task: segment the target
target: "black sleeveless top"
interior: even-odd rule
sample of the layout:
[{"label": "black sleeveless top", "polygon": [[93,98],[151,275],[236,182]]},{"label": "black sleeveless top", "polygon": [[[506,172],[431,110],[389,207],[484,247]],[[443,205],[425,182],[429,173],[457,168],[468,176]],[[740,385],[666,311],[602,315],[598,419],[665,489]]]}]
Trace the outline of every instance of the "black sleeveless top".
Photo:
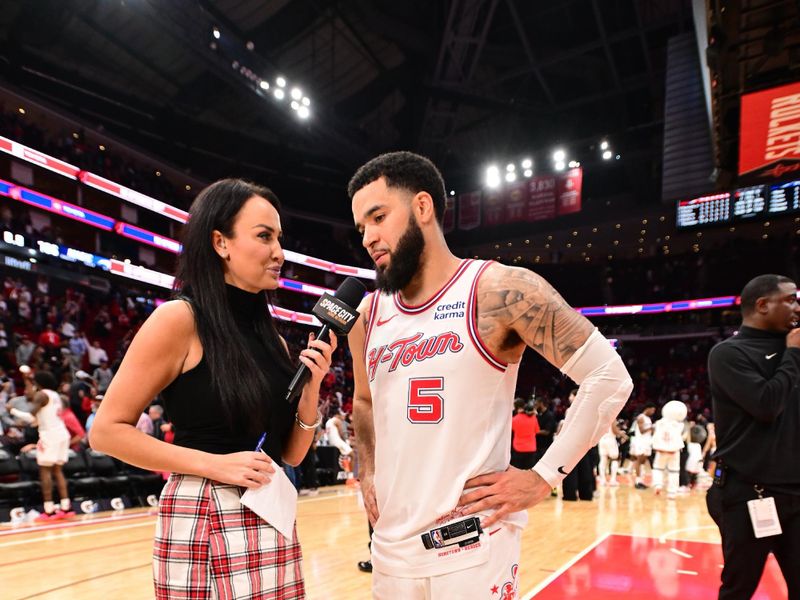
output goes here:
[{"label": "black sleeveless top", "polygon": [[[204,355],[195,367],[181,374],[162,391],[164,406],[175,430],[174,444],[216,454],[255,450],[260,434],[250,434],[245,431],[234,431],[228,423],[221,400],[213,390],[210,368]],[[268,356],[264,343],[255,332],[254,321],[258,311],[268,310],[264,293],[253,294],[226,284],[230,307],[241,338],[241,342],[260,366],[273,391],[272,397],[264,399],[268,421],[263,426],[267,434],[263,449],[277,464],[282,465],[281,455],[283,447],[291,432],[297,407],[297,401],[290,403],[283,398],[290,379]],[[230,381],[229,385],[236,385],[236,381]]]}]

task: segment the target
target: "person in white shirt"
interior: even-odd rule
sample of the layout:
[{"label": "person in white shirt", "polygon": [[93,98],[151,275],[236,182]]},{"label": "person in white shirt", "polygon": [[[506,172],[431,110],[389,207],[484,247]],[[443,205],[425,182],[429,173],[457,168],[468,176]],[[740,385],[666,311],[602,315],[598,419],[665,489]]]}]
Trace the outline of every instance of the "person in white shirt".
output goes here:
[{"label": "person in white shirt", "polygon": [[102,361],[108,361],[108,356],[106,352],[102,347],[99,341],[96,339],[88,349],[88,360],[92,369],[99,367]]}]

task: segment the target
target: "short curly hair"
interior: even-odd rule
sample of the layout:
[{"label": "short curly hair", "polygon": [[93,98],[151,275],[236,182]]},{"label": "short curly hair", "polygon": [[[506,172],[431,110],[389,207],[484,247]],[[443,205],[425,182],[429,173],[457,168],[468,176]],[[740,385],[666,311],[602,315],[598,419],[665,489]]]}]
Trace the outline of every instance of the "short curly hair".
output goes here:
[{"label": "short curly hair", "polygon": [[415,194],[423,191],[428,193],[433,200],[436,219],[441,227],[443,220],[446,196],[444,180],[439,170],[428,158],[408,151],[399,151],[382,154],[372,159],[360,167],[353,176],[348,185],[348,196],[352,199],[355,193],[372,182],[384,177],[388,187],[400,188]]}]

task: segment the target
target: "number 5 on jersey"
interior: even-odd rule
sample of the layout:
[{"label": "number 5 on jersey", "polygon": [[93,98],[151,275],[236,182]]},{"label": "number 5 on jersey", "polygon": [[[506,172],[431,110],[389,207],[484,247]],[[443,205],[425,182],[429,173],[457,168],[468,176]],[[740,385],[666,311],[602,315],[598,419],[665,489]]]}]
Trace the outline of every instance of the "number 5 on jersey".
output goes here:
[{"label": "number 5 on jersey", "polygon": [[444,400],[437,392],[443,391],[443,377],[429,377],[427,378],[413,378],[409,380],[409,393],[407,411],[408,420],[412,423],[423,424],[435,424],[441,422],[443,418]]}]

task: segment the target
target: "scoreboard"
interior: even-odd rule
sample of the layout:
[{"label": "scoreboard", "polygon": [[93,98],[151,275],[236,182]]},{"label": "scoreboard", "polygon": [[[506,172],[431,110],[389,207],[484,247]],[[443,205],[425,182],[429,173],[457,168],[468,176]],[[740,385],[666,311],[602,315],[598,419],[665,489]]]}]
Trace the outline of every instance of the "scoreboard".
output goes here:
[{"label": "scoreboard", "polygon": [[765,218],[800,212],[800,179],[784,183],[771,185],[760,185],[736,189],[733,193],[726,193],[704,196],[688,200],[679,200],[677,204],[676,225],[679,229],[728,224]]},{"label": "scoreboard", "polygon": [[770,190],[767,210],[769,214],[782,214],[800,211],[800,180],[796,180],[787,183],[770,186]]},{"label": "scoreboard", "polygon": [[726,223],[730,221],[730,193],[705,196],[689,200],[680,200],[678,203],[676,224],[679,229],[691,227]]},{"label": "scoreboard", "polygon": [[764,185],[750,187],[737,189],[734,193],[733,204],[733,218],[737,220],[747,220],[759,217],[763,214],[766,207],[766,186]]}]

